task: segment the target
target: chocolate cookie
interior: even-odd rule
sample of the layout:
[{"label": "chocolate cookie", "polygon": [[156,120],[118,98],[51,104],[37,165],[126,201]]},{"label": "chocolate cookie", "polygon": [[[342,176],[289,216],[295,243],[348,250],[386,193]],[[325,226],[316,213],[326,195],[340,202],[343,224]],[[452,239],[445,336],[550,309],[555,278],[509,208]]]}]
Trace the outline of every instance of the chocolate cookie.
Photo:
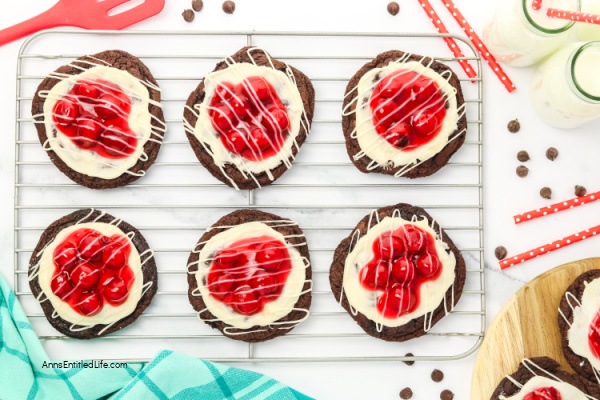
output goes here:
[{"label": "chocolate cookie", "polygon": [[[424,335],[431,327],[452,310],[461,297],[466,277],[465,262],[460,252],[448,236],[424,209],[407,204],[401,203],[379,209],[364,217],[352,232],[337,247],[330,270],[330,285],[336,299],[365,332],[374,337],[389,341],[404,341]],[[427,295],[431,299],[428,310],[424,302],[416,299]],[[431,281],[428,291],[421,290],[421,283]]]},{"label": "chocolate cookie", "polygon": [[[571,399],[576,397],[570,397],[560,391],[566,388],[557,385],[570,385],[572,388],[567,387],[566,390],[578,390],[586,395],[591,396],[590,399],[600,399],[600,387],[580,376],[567,373],[559,369],[560,365],[554,360],[548,357],[535,357],[537,358],[525,359],[521,362],[517,371],[511,375],[504,378],[498,385],[490,399],[493,400],[508,399],[520,393],[524,386],[533,379],[539,377],[545,379],[541,383],[544,388],[539,388],[538,384],[533,392],[539,396],[544,395],[547,397],[532,397],[532,399],[536,398],[553,399],[560,398],[565,399]],[[556,390],[562,397],[551,397]],[[553,381],[559,383],[553,385]]]},{"label": "chocolate cookie", "polygon": [[[563,352],[567,361],[577,373],[594,382],[600,382],[600,372],[598,367],[594,368],[590,361],[600,365],[600,360],[593,353],[600,351],[600,318],[596,316],[600,311],[600,305],[598,299],[600,284],[600,269],[588,271],[577,277],[564,293],[558,311],[558,323],[562,339]],[[594,324],[596,334],[592,336],[593,340],[589,339],[588,334],[591,330],[590,323]],[[590,292],[585,297],[589,304],[584,304],[584,294],[586,290]]]},{"label": "chocolate cookie", "polygon": [[199,161],[213,176],[230,186],[239,189],[255,189],[272,183],[288,170],[309,133],[314,111],[314,89],[308,77],[294,67],[271,57],[264,50],[254,47],[245,47],[218,64],[214,71],[206,76],[188,98],[184,112],[184,124],[189,141]]},{"label": "chocolate cookie", "polygon": [[52,223],[42,234],[31,256],[28,273],[30,286],[33,294],[40,304],[46,317],[53,327],[65,335],[80,339],[90,339],[109,334],[127,326],[137,319],[151,302],[157,290],[157,272],[153,254],[141,233],[126,222],[101,211],[92,209],[82,209],[67,215]]},{"label": "chocolate cookie", "polygon": [[189,300],[201,319],[210,326],[219,330],[227,337],[248,342],[260,342],[286,334],[309,315],[312,285],[309,252],[303,232],[295,222],[262,211],[246,209],[235,211],[223,217],[204,233],[189,256],[188,267]]},{"label": "chocolate cookie", "polygon": [[364,173],[381,173],[398,177],[417,178],[432,175],[448,163],[449,159],[464,143],[467,126],[464,100],[459,79],[449,67],[430,58],[393,50],[380,54],[373,60],[364,65],[350,80],[347,86],[343,105],[342,124],[348,155],[357,168]]},{"label": "chocolate cookie", "polygon": [[144,176],[157,157],[166,127],[160,102],[161,94],[157,83],[148,68],[137,57],[120,50],[109,50],[97,54],[81,57],[49,74],[38,86],[32,102],[32,114],[39,138],[50,159],[65,175],[78,184],[94,189],[105,189],[125,186]]}]

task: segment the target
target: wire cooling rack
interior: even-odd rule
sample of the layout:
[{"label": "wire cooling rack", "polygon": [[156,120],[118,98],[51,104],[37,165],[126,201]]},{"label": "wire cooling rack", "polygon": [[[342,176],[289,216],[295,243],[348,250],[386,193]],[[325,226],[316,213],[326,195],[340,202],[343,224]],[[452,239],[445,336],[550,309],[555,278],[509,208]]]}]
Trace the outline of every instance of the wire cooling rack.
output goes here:
[{"label": "wire cooling rack", "polygon": [[[14,290],[51,357],[58,359],[114,359],[132,362],[148,360],[164,347],[220,362],[271,362],[401,360],[447,360],[465,357],[479,347],[485,328],[485,297],[483,256],[482,79],[468,80],[455,58],[447,57],[448,51],[440,35],[329,33],[220,32],[215,33],[138,31],[120,32],[87,32],[63,30],[42,32],[27,40],[19,53],[17,66],[15,200],[14,220],[15,250]],[[168,128],[159,157],[146,176],[125,188],[97,192],[74,184],[54,167],[39,144],[30,113],[31,103],[36,87],[45,75],[76,57],[118,47],[138,56],[150,67],[163,92],[163,105]],[[451,236],[464,255],[468,271],[464,293],[456,308],[424,337],[403,343],[389,343],[367,336],[334,300],[328,285],[328,270],[335,247],[370,210],[404,201],[424,207]],[[215,63],[246,45],[256,45],[305,72],[315,85],[316,105],[312,131],[290,171],[272,185],[255,191],[236,191],[215,180],[197,161],[183,131],[182,116],[185,100],[204,75],[213,69]],[[259,208],[297,221],[306,234],[312,258],[314,289],[310,318],[285,336],[265,343],[248,344],[228,339],[198,320],[187,299],[186,260],[200,235],[221,216],[238,208]],[[432,177],[414,180],[358,172],[347,157],[341,127],[341,108],[346,82],[363,64],[382,51],[397,49],[430,56],[449,65],[460,77],[466,101],[468,128],[466,143],[444,168]],[[131,223],[141,231],[155,251],[159,275],[158,292],[152,303],[134,324],[111,335],[86,342],[62,336],[50,326],[30,290],[27,277],[28,259],[44,228],[60,216],[85,207],[100,208]],[[457,40],[481,77],[481,62],[472,45],[460,36],[447,35]]]}]

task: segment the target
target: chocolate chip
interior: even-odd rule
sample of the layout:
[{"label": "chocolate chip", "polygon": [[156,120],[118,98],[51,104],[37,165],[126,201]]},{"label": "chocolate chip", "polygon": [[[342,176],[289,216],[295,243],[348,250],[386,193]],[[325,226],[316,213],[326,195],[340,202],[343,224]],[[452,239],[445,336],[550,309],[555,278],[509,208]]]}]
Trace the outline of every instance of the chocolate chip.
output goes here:
[{"label": "chocolate chip", "polygon": [[444,376],[443,372],[437,369],[434,369],[431,374],[431,379],[435,382],[440,382],[443,380]]},{"label": "chocolate chip", "polygon": [[182,13],[183,19],[187,22],[192,22],[194,19],[194,14],[193,10],[189,9],[187,9]]},{"label": "chocolate chip", "polygon": [[196,12],[200,12],[203,8],[203,1],[201,0],[192,0],[192,9]]},{"label": "chocolate chip", "polygon": [[440,394],[440,399],[443,400],[453,400],[454,398],[454,394],[452,391],[445,389],[447,390],[443,390]]},{"label": "chocolate chip", "polygon": [[[415,361],[403,361],[406,365],[410,366],[414,365]],[[408,353],[404,356],[407,357],[414,357],[414,354],[410,353]]]},{"label": "chocolate chip", "polygon": [[387,10],[392,16],[396,16],[399,12],[400,11],[400,7],[398,3],[396,2],[390,2],[387,6]]},{"label": "chocolate chip", "polygon": [[584,186],[576,185],[575,188],[575,195],[579,197],[584,196],[586,195],[587,191],[587,190]]},{"label": "chocolate chip", "polygon": [[517,167],[516,172],[518,176],[522,178],[527,176],[529,172],[529,169],[525,166],[521,165]]},{"label": "chocolate chip", "polygon": [[507,255],[507,249],[503,246],[497,246],[495,250],[495,257],[499,260],[503,260]]},{"label": "chocolate chip", "polygon": [[520,124],[518,120],[516,119],[510,121],[507,126],[508,131],[512,133],[517,133],[520,129]]},{"label": "chocolate chip", "polygon": [[549,160],[553,161],[558,157],[558,153],[559,154],[557,149],[553,147],[549,147],[546,152],[546,156]]},{"label": "chocolate chip", "polygon": [[413,395],[413,392],[411,388],[407,387],[400,391],[399,395],[401,399],[411,399]]},{"label": "chocolate chip", "polygon": [[531,159],[527,151],[523,150],[517,153],[517,159],[521,162],[525,162]]},{"label": "chocolate chip", "polygon": [[232,14],[236,11],[235,10],[236,5],[234,1],[228,1],[230,0],[223,2],[222,7],[223,11],[227,14]]},{"label": "chocolate chip", "polygon": [[548,187],[543,187],[540,191],[540,196],[543,198],[547,199],[551,199],[552,190]]}]

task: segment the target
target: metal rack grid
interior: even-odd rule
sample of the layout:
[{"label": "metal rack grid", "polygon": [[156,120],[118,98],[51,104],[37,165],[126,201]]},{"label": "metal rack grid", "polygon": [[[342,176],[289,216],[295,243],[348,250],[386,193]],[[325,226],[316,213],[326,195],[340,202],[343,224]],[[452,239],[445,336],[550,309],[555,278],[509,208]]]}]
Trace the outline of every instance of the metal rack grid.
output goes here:
[{"label": "metal rack grid", "polygon": [[[14,226],[15,251],[14,290],[50,355],[63,358],[94,358],[145,361],[162,348],[168,347],[220,362],[396,361],[461,359],[476,350],[483,337],[486,316],[483,247],[482,79],[467,79],[455,58],[450,58],[441,37],[449,36],[458,41],[481,78],[481,61],[472,45],[460,36],[367,33],[225,32],[204,33],[141,31],[118,32],[57,30],[39,33],[25,42],[18,56],[17,74],[15,195]],[[168,130],[158,159],[145,177],[125,188],[99,192],[82,188],[67,179],[51,164],[38,141],[29,111],[36,86],[47,73],[77,57],[116,47],[138,55],[152,70],[163,92],[163,103]],[[424,337],[403,343],[388,343],[367,336],[334,300],[328,285],[328,270],[335,245],[349,233],[359,219],[373,209],[405,201],[424,207],[455,240],[467,262],[467,282],[459,305]],[[184,101],[205,73],[210,72],[216,62],[245,45],[257,45],[302,70],[312,79],[316,90],[316,110],[312,132],[290,171],[269,187],[254,191],[235,191],[214,180],[195,159],[185,137],[181,119]],[[312,256],[314,287],[311,317],[286,336],[266,343],[250,344],[229,340],[199,321],[187,302],[186,257],[201,233],[221,216],[237,208],[261,208],[296,220],[305,232]],[[341,105],[346,82],[361,65],[390,47],[428,55],[451,66],[461,79],[467,106],[468,130],[466,142],[445,168],[431,177],[414,180],[358,173],[346,156],[340,122]],[[62,215],[83,207],[101,208],[128,221],[144,234],[155,251],[159,275],[159,290],[151,306],[130,326],[109,336],[82,342],[59,334],[48,324],[27,283],[27,262],[43,228]]]}]

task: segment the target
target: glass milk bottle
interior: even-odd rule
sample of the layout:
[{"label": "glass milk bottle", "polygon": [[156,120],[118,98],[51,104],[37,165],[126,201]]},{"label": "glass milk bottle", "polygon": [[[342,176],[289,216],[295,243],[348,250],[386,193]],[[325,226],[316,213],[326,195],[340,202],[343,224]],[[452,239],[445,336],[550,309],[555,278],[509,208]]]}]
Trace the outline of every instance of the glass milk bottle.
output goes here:
[{"label": "glass milk bottle", "polygon": [[[581,40],[585,41],[600,40],[600,25],[589,24],[583,23],[578,23],[575,27],[578,36]],[[585,13],[596,14],[600,14],[600,0],[581,0],[581,11]]]},{"label": "glass milk bottle", "polygon": [[579,127],[587,122],[600,117],[600,41],[594,41],[569,44],[557,52],[538,68],[532,78],[530,89],[530,99],[535,110],[546,123],[555,127],[567,129]]},{"label": "glass milk bottle", "polygon": [[484,27],[483,34],[483,39],[490,51],[499,61],[518,67],[529,66],[537,63],[558,49],[566,40],[569,34],[569,29],[573,26],[573,22],[548,17],[545,12],[549,8],[576,11],[580,11],[580,0],[543,0],[541,10],[535,10],[531,7],[533,0],[500,0],[495,14],[491,22]]}]

